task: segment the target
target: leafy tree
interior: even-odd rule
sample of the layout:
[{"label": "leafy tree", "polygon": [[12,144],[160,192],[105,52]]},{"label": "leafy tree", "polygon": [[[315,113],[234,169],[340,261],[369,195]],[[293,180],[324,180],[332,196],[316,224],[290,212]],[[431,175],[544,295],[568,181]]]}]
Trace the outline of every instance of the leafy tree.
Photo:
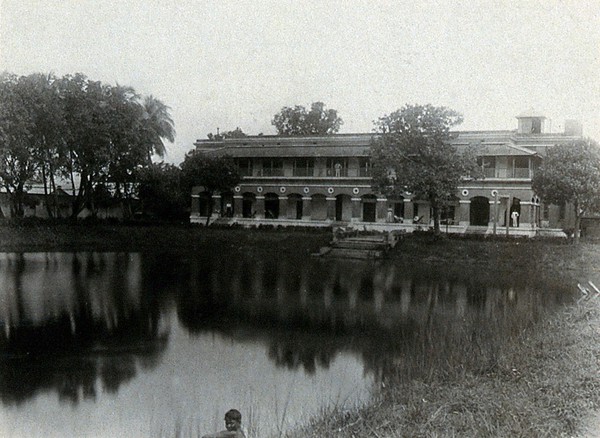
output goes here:
[{"label": "leafy tree", "polygon": [[162,162],[158,163],[154,163],[139,170],[137,177],[137,195],[142,204],[142,213],[152,213],[161,218],[168,219],[179,219],[184,217],[189,196],[186,196],[186,192],[182,186],[182,172],[180,168],[171,164]]},{"label": "leafy tree", "polygon": [[239,127],[236,127],[236,129],[231,131],[227,131],[222,133],[217,132],[217,134],[210,133],[206,135],[208,139],[217,141],[229,138],[242,138],[247,137],[247,133],[246,135]]},{"label": "leafy tree", "polygon": [[407,105],[389,115],[382,116],[375,123],[375,131],[379,134],[373,142],[371,148],[371,157],[373,168],[373,189],[388,195],[399,195],[409,192],[415,197],[430,202],[433,212],[435,235],[440,235],[440,215],[443,204],[455,194],[459,184],[466,176],[477,177],[478,173],[475,156],[470,149],[461,154],[448,141],[450,137],[450,128],[461,123],[463,119],[459,113],[445,107],[437,107],[428,105]]},{"label": "leafy tree", "polygon": [[292,107],[283,107],[280,112],[274,116],[272,123],[276,128],[279,135],[327,135],[337,133],[344,121],[337,115],[337,111],[333,109],[326,110],[323,102],[313,102],[309,112],[304,106],[298,105]]},{"label": "leafy tree", "polygon": [[578,243],[579,239],[581,219],[585,214],[600,212],[600,148],[597,142],[591,139],[583,139],[577,141],[557,145],[549,149],[543,162],[534,175],[532,182],[533,190],[546,202],[559,205],[569,203],[573,205],[575,213],[574,242]]},{"label": "leafy tree", "polygon": [[36,152],[36,145],[34,140],[35,120],[33,108],[35,104],[36,97],[26,82],[26,78],[6,73],[0,76],[0,182],[7,192],[11,201],[11,215],[21,218],[24,214],[25,188],[29,181],[33,179],[38,169],[38,163],[35,158]]},{"label": "leafy tree", "polygon": [[191,150],[185,157],[184,161],[181,165],[184,183],[189,189],[194,186],[202,186],[204,190],[209,196],[209,208],[206,225],[209,225],[213,209],[212,196],[217,193],[231,190],[241,179],[236,165],[232,157],[228,156],[211,156],[195,150]]}]

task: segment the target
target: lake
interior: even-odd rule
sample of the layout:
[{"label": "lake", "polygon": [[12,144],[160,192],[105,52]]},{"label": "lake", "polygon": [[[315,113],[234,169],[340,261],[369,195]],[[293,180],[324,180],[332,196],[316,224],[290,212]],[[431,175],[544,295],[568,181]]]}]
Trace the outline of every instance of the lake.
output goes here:
[{"label": "lake", "polygon": [[421,378],[448,367],[463,367],[484,372],[491,367],[505,342],[572,298],[558,282],[521,272],[479,272],[473,265],[458,273],[422,265],[409,268],[398,266],[392,261],[327,260],[272,253],[204,250],[198,252],[100,253],[94,252],[0,253],[0,436],[22,437],[66,437],[196,436],[223,428],[223,415],[230,407],[242,411],[244,426],[250,436],[275,436],[327,408],[348,409],[364,402],[388,380]]}]

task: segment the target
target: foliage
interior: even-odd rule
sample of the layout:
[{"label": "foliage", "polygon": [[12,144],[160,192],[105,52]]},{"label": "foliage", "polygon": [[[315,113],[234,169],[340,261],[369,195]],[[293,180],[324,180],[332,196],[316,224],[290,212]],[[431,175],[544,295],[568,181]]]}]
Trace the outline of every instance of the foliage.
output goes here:
[{"label": "foliage", "polygon": [[[201,186],[204,190],[212,199],[212,195],[217,193],[231,190],[241,179],[236,165],[232,157],[226,155],[222,156],[211,156],[195,150],[191,150],[185,157],[184,161],[181,165],[183,181],[185,186],[189,188],[196,186]],[[210,202],[207,220],[208,226],[213,207],[212,202]]]},{"label": "foliage", "polygon": [[574,239],[578,242],[581,217],[587,214],[600,212],[600,146],[592,139],[583,139],[572,142],[557,145],[549,149],[540,167],[536,170],[532,183],[533,190],[546,202],[561,205],[568,203],[573,205],[576,218],[575,224]]},{"label": "foliage", "polygon": [[434,221],[434,232],[439,235],[441,206],[454,196],[460,182],[467,176],[474,178],[479,175],[474,152],[469,149],[462,153],[458,152],[448,141],[450,137],[450,128],[462,122],[462,116],[453,110],[443,107],[436,107],[429,105],[407,105],[389,115],[385,115],[375,122],[375,131],[379,134],[373,142],[371,148],[371,157],[373,168],[373,186],[375,190],[390,195],[410,195],[417,199],[427,200],[433,209]]},{"label": "foliage", "polygon": [[137,196],[142,204],[142,211],[143,215],[150,214],[163,219],[178,219],[184,217],[189,197],[185,195],[185,192],[182,187],[182,172],[180,168],[171,164],[162,162],[152,164],[139,170],[137,177]]},{"label": "foliage", "polygon": [[[136,170],[151,163],[152,153],[162,157],[165,152],[164,140],[174,141],[175,132],[168,107],[151,95],[142,99],[131,87],[113,86],[90,80],[84,75],[79,73],[58,78],[53,75],[34,74],[20,77],[6,73],[0,77],[0,182],[12,197],[13,215],[23,216],[22,202],[27,183],[39,178],[43,182],[46,196],[56,191],[56,178],[66,178],[70,180],[73,197],[72,214],[75,218],[86,205],[95,215],[97,194],[96,187],[112,185],[116,188],[113,192],[124,198],[130,198]],[[46,197],[48,216],[55,217],[58,212],[50,196]]]},{"label": "foliage", "polygon": [[313,102],[309,112],[304,106],[298,105],[292,107],[283,107],[280,112],[274,116],[272,123],[276,128],[279,135],[327,135],[337,133],[344,121],[337,115],[337,111],[333,109],[326,110],[323,102]]},{"label": "foliage", "polygon": [[229,138],[242,138],[247,137],[247,133],[246,135],[239,127],[236,127],[236,129],[231,131],[227,131],[222,133],[217,132],[217,134],[210,133],[206,135],[208,139],[218,141]]}]

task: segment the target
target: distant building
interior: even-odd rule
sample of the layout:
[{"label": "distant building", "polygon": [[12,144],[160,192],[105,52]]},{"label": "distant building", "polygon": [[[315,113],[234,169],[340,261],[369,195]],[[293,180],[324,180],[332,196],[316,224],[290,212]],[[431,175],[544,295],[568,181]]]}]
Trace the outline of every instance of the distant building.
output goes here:
[{"label": "distant building", "polygon": [[[216,195],[211,200],[201,186],[193,189],[191,223],[205,223],[210,201],[214,203],[213,216],[221,221],[251,226],[266,223],[280,225],[326,226],[337,223],[369,229],[386,229],[401,228],[410,231],[432,225],[430,204],[407,193],[403,197],[391,198],[372,190],[371,183],[370,145],[375,134],[338,134],[326,136],[257,136],[219,140],[199,140],[194,144],[198,150],[209,155],[229,155],[235,158],[243,178],[233,191]],[[474,146],[486,178],[474,181],[465,179],[452,202],[442,210],[443,225],[450,232],[468,232],[491,233],[496,226],[498,234],[508,225],[513,233],[531,235],[541,229],[567,229],[574,219],[569,209],[562,206],[544,205],[531,189],[532,176],[550,147],[581,138],[581,128],[575,123],[565,123],[570,132],[550,134],[546,117],[531,110],[517,116],[518,129],[502,131],[452,131],[450,142],[458,149]]]}]

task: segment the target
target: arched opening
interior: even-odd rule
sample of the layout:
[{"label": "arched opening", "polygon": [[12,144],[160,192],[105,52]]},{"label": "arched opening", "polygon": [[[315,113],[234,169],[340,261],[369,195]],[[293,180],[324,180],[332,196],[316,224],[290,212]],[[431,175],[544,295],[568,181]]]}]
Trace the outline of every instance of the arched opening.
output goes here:
[{"label": "arched opening", "polygon": [[201,192],[199,195],[199,215],[202,216],[208,216],[212,201],[212,198],[208,192]]},{"label": "arched opening", "polygon": [[287,217],[291,219],[301,220],[303,215],[303,209],[302,196],[298,194],[291,194],[288,196]]},{"label": "arched opening", "polygon": [[243,194],[242,203],[242,218],[251,218],[255,216],[254,205],[256,200],[256,196],[252,193],[247,192]]},{"label": "arched opening", "polygon": [[352,213],[351,206],[351,200],[350,196],[346,195],[337,195],[335,203],[335,221],[350,221]]},{"label": "arched opening", "polygon": [[221,193],[221,215],[224,217],[233,217],[233,207],[234,203],[233,198],[233,193],[231,192],[223,192],[225,193]]},{"label": "arched opening", "polygon": [[519,198],[513,198],[512,203],[510,209],[510,226],[513,227],[519,227],[520,221],[521,209],[520,202],[521,202]]},{"label": "arched opening", "polygon": [[376,203],[377,201],[375,195],[364,195],[362,198],[362,222],[376,222]]},{"label": "arched opening", "polygon": [[279,204],[279,198],[277,194],[273,193],[267,193],[265,196],[264,206],[265,204],[265,219],[275,219],[279,218],[279,211],[280,213]]},{"label": "arched opening", "polygon": [[489,224],[490,212],[489,199],[485,197],[478,196],[471,199],[470,208],[470,224],[476,226],[486,226]]},{"label": "arched opening", "polygon": [[404,200],[403,196],[398,198],[394,198],[389,200],[388,213],[391,209],[392,216],[391,221],[394,222],[402,222],[404,218]]}]

